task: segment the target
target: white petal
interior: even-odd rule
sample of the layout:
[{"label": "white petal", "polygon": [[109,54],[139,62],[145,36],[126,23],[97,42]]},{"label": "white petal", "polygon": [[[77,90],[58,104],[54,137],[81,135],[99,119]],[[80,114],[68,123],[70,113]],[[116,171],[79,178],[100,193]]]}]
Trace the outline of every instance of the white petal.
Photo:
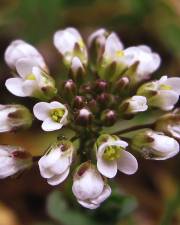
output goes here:
[{"label": "white petal", "polygon": [[37,119],[42,121],[46,119],[47,117],[48,119],[49,113],[49,112],[51,109],[50,103],[44,102],[40,102],[36,104],[35,105],[33,108],[33,112],[35,116]]},{"label": "white petal", "polygon": [[121,51],[123,49],[123,45],[118,37],[115,33],[113,33],[109,35],[106,41],[105,50],[104,55],[108,57],[108,58],[110,57],[114,57],[116,52],[119,51]]},{"label": "white petal", "polygon": [[83,173],[81,176],[74,180],[72,188],[73,193],[76,197],[77,199],[82,200],[90,199],[98,197],[102,192],[103,191],[104,183],[104,182],[100,174],[96,170],[92,169],[93,170],[89,169]]},{"label": "white petal", "polygon": [[94,204],[88,201],[89,200],[86,201],[78,200],[78,203],[84,207],[90,209],[95,209],[99,207],[101,205]]},{"label": "white petal", "polygon": [[160,101],[159,107],[163,110],[167,111],[172,110],[174,106],[177,102],[179,100],[179,96],[175,91],[161,90],[159,93],[158,99],[159,97]]},{"label": "white petal", "polygon": [[29,58],[21,58],[23,59],[19,59],[16,63],[16,69],[18,73],[21,77],[25,79],[26,77],[32,73],[32,70],[34,66],[37,66],[37,62],[32,58],[31,59]]},{"label": "white petal", "polygon": [[23,83],[23,87],[22,88],[24,93],[28,96],[33,96],[33,94],[36,90],[37,92],[38,87],[38,84],[36,80],[25,80]]},{"label": "white petal", "polygon": [[66,179],[69,174],[70,168],[68,168],[65,172],[59,175],[57,175],[48,179],[47,180],[48,184],[53,185],[51,186],[57,185],[61,183]]},{"label": "white petal", "polygon": [[163,83],[170,86],[171,86],[176,93],[180,95],[180,78],[178,77],[171,77],[173,78],[169,78]]},{"label": "white petal", "polygon": [[132,154],[127,151],[122,150],[120,158],[119,158],[117,163],[118,167],[118,171],[119,170],[124,173],[129,175],[133,174],[137,171],[138,167],[138,164],[136,159]]},{"label": "white petal", "polygon": [[98,158],[97,159],[97,167],[100,173],[106,177],[111,178],[115,177],[115,176],[117,172],[117,164],[116,160],[110,161],[105,160],[100,157]]},{"label": "white petal", "polygon": [[64,109],[65,107],[62,103],[55,101],[51,102],[50,105],[51,109],[58,108],[60,108]]},{"label": "white petal", "polygon": [[59,174],[60,174],[64,173],[65,169],[66,171],[67,169],[68,168],[70,164],[70,160],[68,156],[66,155],[61,155],[61,157],[52,165],[50,169],[53,173],[58,175]]},{"label": "white petal", "polygon": [[41,126],[44,131],[52,131],[57,130],[62,128],[63,124],[55,122],[50,118],[46,118],[42,124],[42,126]]},{"label": "white petal", "polygon": [[104,36],[106,32],[107,31],[103,28],[101,28],[97,30],[90,35],[88,39],[88,46],[90,47],[93,41],[97,38],[101,36]]},{"label": "white petal", "polygon": [[9,78],[11,79],[7,79],[5,83],[5,85],[8,90],[8,91],[17,96],[22,97],[27,97],[27,95],[24,91],[23,88],[23,84],[24,82],[22,78]]},{"label": "white petal", "polygon": [[111,194],[111,189],[109,185],[105,185],[103,191],[102,192],[96,199],[92,199],[91,201],[92,203],[97,205],[100,204],[108,198]]}]

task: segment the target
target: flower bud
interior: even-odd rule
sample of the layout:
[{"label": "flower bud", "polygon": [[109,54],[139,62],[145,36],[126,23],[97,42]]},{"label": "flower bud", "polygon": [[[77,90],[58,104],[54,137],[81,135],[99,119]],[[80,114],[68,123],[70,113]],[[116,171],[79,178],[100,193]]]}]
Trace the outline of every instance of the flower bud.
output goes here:
[{"label": "flower bud", "polygon": [[104,126],[110,126],[114,125],[115,121],[116,123],[117,118],[117,114],[114,110],[106,109],[108,110],[104,110],[101,115],[101,119],[103,123]]},{"label": "flower bud", "polygon": [[61,183],[66,179],[69,174],[70,168],[72,161],[74,150],[73,144],[69,141],[63,140],[61,140],[49,148],[44,156],[41,157],[38,163],[41,175],[43,178],[47,179],[48,184],[53,185],[57,185]]},{"label": "flower bud", "polygon": [[99,112],[100,109],[98,103],[97,105],[97,101],[95,99],[91,99],[87,104],[89,109],[90,109],[92,113],[96,113],[95,114]]},{"label": "flower bud", "polygon": [[37,65],[42,69],[48,72],[48,70],[44,60],[40,53],[31,45],[22,40],[16,40],[12,42],[11,42],[9,46],[7,48],[5,52],[5,60],[7,64],[11,69],[15,70],[16,68],[16,64],[18,60],[23,58],[32,59],[37,62]]},{"label": "flower bud", "polygon": [[36,61],[32,58],[22,58],[17,61],[16,65],[16,69],[19,76],[14,78],[7,79],[5,85],[8,90],[13,94],[20,97],[24,97],[31,96],[37,98],[41,100],[48,100],[55,96],[57,92],[57,90],[55,87],[55,83],[52,77],[45,73],[39,66]]},{"label": "flower bud", "polygon": [[80,109],[84,107],[86,102],[85,97],[83,96],[76,96],[74,99],[74,107],[78,109]]},{"label": "flower bud", "polygon": [[155,124],[155,130],[162,132],[179,140],[180,140],[180,113],[179,109],[176,109],[174,112],[166,114],[158,119]]},{"label": "flower bud", "polygon": [[[69,69],[71,65],[72,65],[74,56],[75,57],[78,58],[83,66],[87,64],[88,55],[87,57],[87,51],[85,45],[81,36],[78,31],[74,28],[65,28],[67,29],[57,31],[54,35],[54,39],[53,41],[55,46],[62,56],[65,64]],[[77,68],[77,64],[76,62],[76,66]]]},{"label": "flower bud", "polygon": [[122,77],[120,78],[116,81],[116,82],[113,87],[114,92],[120,95],[121,93],[122,95],[122,91],[126,91],[127,87],[128,89],[129,83],[130,82],[128,77]]},{"label": "flower bud", "polygon": [[74,57],[72,60],[72,63],[70,67],[70,73],[69,71],[71,78],[72,76],[72,79],[76,81],[81,83],[83,81],[85,74],[85,69],[83,65],[78,57]]},{"label": "flower bud", "polygon": [[93,116],[91,112],[91,110],[90,112],[87,108],[83,108],[81,109],[76,112],[75,119],[76,123],[80,125],[85,126],[91,123]]},{"label": "flower bud", "polygon": [[70,79],[66,81],[65,81],[63,85],[63,89],[62,94],[63,92],[63,97],[69,101],[70,102],[71,102],[73,97],[76,95],[77,89],[75,82],[71,79]]},{"label": "flower bud", "polygon": [[115,97],[112,95],[108,93],[104,92],[102,93],[98,95],[97,95],[96,99],[97,101],[100,105],[100,106],[104,108],[112,106],[115,102]]},{"label": "flower bud", "polygon": [[111,193],[111,189],[109,185],[105,183],[102,176],[100,174],[97,170],[94,165],[89,162],[84,162],[86,163],[81,164],[74,175],[72,189],[73,193],[77,199],[78,203],[82,205],[84,207],[90,209],[95,209],[99,207],[101,203],[107,199],[110,195]]},{"label": "flower bud", "polygon": [[172,110],[174,106],[177,102],[179,98],[180,92],[180,78],[176,77],[169,78],[166,76],[162,76],[160,80],[146,83],[139,88],[137,92],[138,95],[141,95],[146,97],[148,102],[148,106],[160,108],[162,110],[167,111]]},{"label": "flower bud", "polygon": [[148,130],[143,130],[134,135],[132,141],[132,148],[138,151],[147,159],[159,160],[163,160],[168,159],[178,154],[179,150],[179,145],[177,141],[176,140],[161,133],[155,132],[153,130],[147,129]]},{"label": "flower bud", "polygon": [[5,132],[14,131],[20,129],[26,129],[30,127],[32,123],[32,115],[28,109],[25,106],[21,105],[0,105],[0,132]]},{"label": "flower bud", "polygon": [[32,165],[32,158],[30,154],[20,147],[5,145],[1,145],[0,148],[0,163],[1,161],[0,168],[0,179],[2,179],[13,175],[28,168]]},{"label": "flower bud", "polygon": [[146,97],[142,96],[134,96],[130,98],[123,101],[120,106],[119,109],[120,112],[125,115],[132,115],[137,114],[137,113],[146,111],[148,109]]},{"label": "flower bud", "polygon": [[107,81],[103,80],[97,80],[95,83],[94,87],[94,91],[98,93],[101,93],[107,91],[108,85]]}]

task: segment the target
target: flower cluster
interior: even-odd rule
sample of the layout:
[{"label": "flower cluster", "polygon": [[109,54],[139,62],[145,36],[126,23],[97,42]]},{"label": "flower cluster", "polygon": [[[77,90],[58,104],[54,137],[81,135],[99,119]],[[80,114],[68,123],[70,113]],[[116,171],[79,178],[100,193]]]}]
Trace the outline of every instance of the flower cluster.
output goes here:
[{"label": "flower cluster", "polygon": [[[6,80],[5,85],[9,92],[19,97],[33,97],[35,103],[33,108],[15,104],[0,105],[0,132],[7,132],[29,128],[33,121],[40,120],[42,130],[46,132],[61,130],[61,136],[66,127],[73,132],[73,137],[61,137],[46,150],[44,155],[37,157],[31,156],[20,147],[5,145],[0,146],[0,178],[4,178],[28,168],[38,161],[39,168],[41,176],[51,185],[57,185],[63,182],[72,170],[72,165],[77,168],[74,173],[72,191],[80,204],[84,207],[91,209],[99,207],[102,202],[110,196],[112,190],[108,184],[108,179],[114,178],[119,171],[128,175],[134,174],[138,168],[138,161],[134,155],[140,154],[146,159],[163,160],[173,157],[179,152],[180,128],[180,109],[174,109],[179,100],[180,90],[180,77],[163,76],[158,80],[150,81],[151,74],[159,68],[161,60],[159,55],[153,52],[150,47],[143,45],[125,48],[116,33],[101,28],[89,36],[87,48],[79,32],[74,28],[68,28],[57,31],[54,35],[53,42],[60,55],[67,72],[66,79],[57,84],[56,77],[52,77],[42,56],[33,46],[21,40],[13,41],[7,48],[5,55],[5,61],[12,70],[15,77]],[[153,115],[155,119],[151,120]]]}]

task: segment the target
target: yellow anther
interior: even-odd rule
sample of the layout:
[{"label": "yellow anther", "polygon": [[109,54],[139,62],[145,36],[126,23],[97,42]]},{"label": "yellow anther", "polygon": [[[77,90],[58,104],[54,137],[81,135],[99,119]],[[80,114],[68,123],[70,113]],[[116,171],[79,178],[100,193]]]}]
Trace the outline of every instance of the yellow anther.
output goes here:
[{"label": "yellow anther", "polygon": [[168,85],[164,84],[161,84],[160,87],[161,90],[172,90],[172,87]]},{"label": "yellow anther", "polygon": [[35,78],[34,74],[29,74],[26,78],[26,80],[36,80],[36,76]]},{"label": "yellow anther", "polygon": [[119,146],[107,146],[105,150],[103,156],[104,159],[110,161],[115,160],[119,158],[120,158],[120,153],[122,149],[123,151],[123,148]]},{"label": "yellow anther", "polygon": [[120,50],[118,50],[117,52],[116,50],[116,55],[117,57],[121,57],[124,56],[124,52]]},{"label": "yellow anther", "polygon": [[60,122],[65,112],[65,110],[63,109],[55,108],[57,109],[52,109],[50,113],[50,115],[53,121],[56,122]]}]

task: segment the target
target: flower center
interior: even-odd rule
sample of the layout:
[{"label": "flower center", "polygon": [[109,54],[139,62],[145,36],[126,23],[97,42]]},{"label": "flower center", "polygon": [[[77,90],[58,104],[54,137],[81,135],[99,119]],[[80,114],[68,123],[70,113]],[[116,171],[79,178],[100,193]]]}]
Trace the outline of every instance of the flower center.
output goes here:
[{"label": "flower center", "polygon": [[124,52],[120,50],[118,50],[117,52],[116,50],[116,55],[117,57],[121,57],[124,56]]},{"label": "flower center", "polygon": [[29,74],[26,78],[26,80],[36,80],[35,75],[31,73],[32,74]]},{"label": "flower center", "polygon": [[107,146],[105,150],[103,156],[104,159],[110,161],[115,160],[120,158],[120,153],[122,149],[123,151],[123,148],[119,146]]},{"label": "flower center", "polygon": [[53,121],[56,122],[60,122],[65,112],[65,110],[64,109],[56,108],[57,109],[52,109],[50,113],[50,115]]},{"label": "flower center", "polygon": [[82,48],[84,47],[84,44],[82,40],[79,40],[78,43],[81,49]]},{"label": "flower center", "polygon": [[172,87],[168,85],[164,84],[161,84],[160,87],[161,90],[172,90]]}]

